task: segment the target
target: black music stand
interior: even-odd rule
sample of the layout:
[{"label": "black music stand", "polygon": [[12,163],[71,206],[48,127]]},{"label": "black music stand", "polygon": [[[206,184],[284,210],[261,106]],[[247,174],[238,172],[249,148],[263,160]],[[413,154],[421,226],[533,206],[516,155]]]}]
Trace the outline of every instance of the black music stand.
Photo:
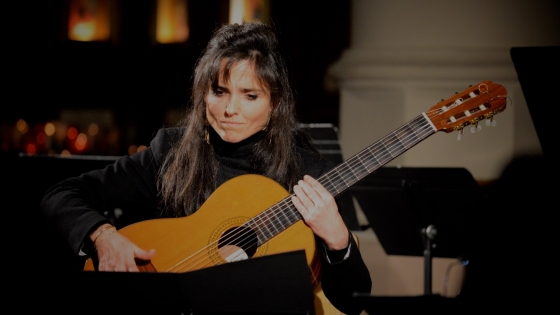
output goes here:
[{"label": "black music stand", "polygon": [[431,295],[432,275],[432,257],[464,258],[468,233],[470,214],[483,200],[483,195],[478,184],[465,168],[416,168],[382,167],[355,185],[351,190],[387,255],[424,256],[425,295]]},{"label": "black music stand", "polygon": [[62,274],[50,274],[46,273],[28,274],[33,282],[18,281],[25,286],[25,295],[39,299],[47,303],[30,303],[14,306],[23,313],[29,313],[33,310],[39,310],[43,313],[53,311],[58,314],[101,314],[105,313],[124,314],[188,314],[192,315],[203,314],[315,314],[314,297],[309,267],[303,250],[254,258],[183,273],[145,272],[136,273],[126,272],[95,272],[87,271]]}]

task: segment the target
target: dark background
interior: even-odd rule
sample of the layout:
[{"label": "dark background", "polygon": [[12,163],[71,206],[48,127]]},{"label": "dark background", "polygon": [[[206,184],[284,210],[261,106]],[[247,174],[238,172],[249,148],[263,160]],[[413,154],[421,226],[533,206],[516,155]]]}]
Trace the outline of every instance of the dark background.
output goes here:
[{"label": "dark background", "polygon": [[[62,109],[111,110],[122,135],[119,150],[114,155],[126,154],[129,145],[148,145],[157,128],[174,123],[167,118],[169,112],[183,113],[190,94],[190,79],[195,63],[216,27],[228,21],[229,0],[188,1],[190,36],[185,44],[155,44],[152,35],[155,0],[116,1],[117,17],[115,37],[109,42],[80,42],[67,40],[67,0],[13,2],[6,5],[4,17],[9,30],[7,50],[10,56],[7,60],[6,100],[0,110],[0,124],[7,126],[23,118],[30,126],[58,119]],[[298,103],[297,114],[302,123],[331,123],[338,126],[338,93],[326,93],[323,87],[323,77],[327,67],[338,59],[345,48],[349,46],[350,1],[340,1],[327,5],[319,1],[284,1],[271,0],[270,23],[275,26],[280,40],[282,53],[286,57]],[[91,151],[87,154],[105,154]],[[134,129],[133,135],[126,133]]]}]

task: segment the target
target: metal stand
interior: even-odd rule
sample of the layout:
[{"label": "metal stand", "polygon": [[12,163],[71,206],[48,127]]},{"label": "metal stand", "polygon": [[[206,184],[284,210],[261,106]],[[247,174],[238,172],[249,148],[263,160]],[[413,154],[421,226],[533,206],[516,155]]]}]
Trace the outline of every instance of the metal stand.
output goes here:
[{"label": "metal stand", "polygon": [[437,246],[433,242],[437,234],[437,230],[434,225],[430,225],[426,228],[422,229],[422,234],[424,242],[424,294],[428,295],[432,294],[432,256],[431,249]]},{"label": "metal stand", "polygon": [[466,252],[467,229],[472,218],[472,211],[483,202],[483,195],[478,184],[465,168],[420,168],[382,167],[349,190],[356,199],[387,255],[424,256],[424,295],[432,295],[432,257],[453,258],[462,258]]}]

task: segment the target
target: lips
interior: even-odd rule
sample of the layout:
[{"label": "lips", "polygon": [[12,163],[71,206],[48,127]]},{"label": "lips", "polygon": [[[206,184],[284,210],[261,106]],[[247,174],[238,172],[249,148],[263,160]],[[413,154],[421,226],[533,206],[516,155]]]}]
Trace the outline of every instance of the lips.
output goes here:
[{"label": "lips", "polygon": [[233,122],[227,121],[223,121],[220,123],[224,126],[233,127],[237,127],[242,125],[242,123]]}]

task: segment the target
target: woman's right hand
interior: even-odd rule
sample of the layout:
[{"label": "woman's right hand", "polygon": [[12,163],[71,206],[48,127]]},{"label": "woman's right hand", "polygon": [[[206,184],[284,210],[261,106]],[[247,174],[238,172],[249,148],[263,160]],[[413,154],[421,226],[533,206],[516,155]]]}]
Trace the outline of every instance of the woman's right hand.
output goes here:
[{"label": "woman's right hand", "polygon": [[[121,234],[113,227],[107,228],[107,224],[99,227],[92,235],[98,258],[98,271],[123,271],[138,272],[139,270],[135,259],[144,260],[150,260],[155,254],[155,248],[147,251],[138,247],[137,245]],[[99,231],[102,231],[99,235]]]}]

